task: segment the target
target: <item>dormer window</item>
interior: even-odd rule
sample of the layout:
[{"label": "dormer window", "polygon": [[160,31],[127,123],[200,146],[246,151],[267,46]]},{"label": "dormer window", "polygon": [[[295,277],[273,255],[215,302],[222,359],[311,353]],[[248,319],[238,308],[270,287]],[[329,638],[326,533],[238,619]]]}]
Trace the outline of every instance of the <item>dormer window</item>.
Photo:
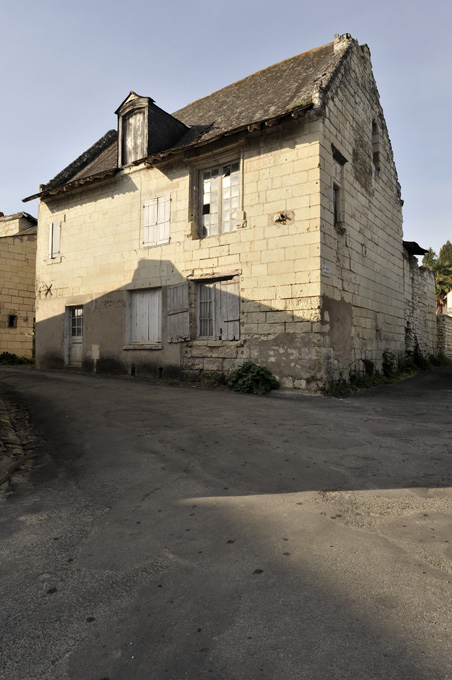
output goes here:
[{"label": "dormer window", "polygon": [[186,132],[187,127],[182,123],[155,105],[154,100],[148,97],[142,97],[132,91],[117,110],[118,120],[118,167],[129,165],[154,153],[168,149]]},{"label": "dormer window", "polygon": [[147,97],[140,97],[132,91],[116,112],[118,116],[118,160],[120,166],[126,166],[148,155],[149,115],[149,108],[152,104],[153,100]]}]

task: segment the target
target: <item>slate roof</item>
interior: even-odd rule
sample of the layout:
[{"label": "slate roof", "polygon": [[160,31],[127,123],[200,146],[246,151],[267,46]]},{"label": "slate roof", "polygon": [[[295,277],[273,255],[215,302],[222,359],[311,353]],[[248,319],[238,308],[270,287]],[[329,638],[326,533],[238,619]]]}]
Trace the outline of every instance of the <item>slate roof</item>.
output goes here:
[{"label": "slate roof", "polygon": [[[356,42],[347,34],[341,37],[343,49],[335,51],[333,42],[300,54],[264,69],[194,102],[172,114],[176,118],[189,127],[175,145],[152,156],[160,158],[188,147],[205,143],[250,126],[297,113],[315,104],[318,93],[327,90],[349,45]],[[41,185],[41,193],[23,200],[30,200],[62,186],[82,183],[117,172],[117,133],[113,129],[46,185]]]}]

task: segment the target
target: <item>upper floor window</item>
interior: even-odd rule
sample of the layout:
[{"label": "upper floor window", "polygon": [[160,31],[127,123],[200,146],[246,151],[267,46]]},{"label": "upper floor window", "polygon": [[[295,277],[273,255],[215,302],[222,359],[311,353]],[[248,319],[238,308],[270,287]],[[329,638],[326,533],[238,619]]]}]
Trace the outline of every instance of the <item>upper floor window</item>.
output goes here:
[{"label": "upper floor window", "polygon": [[170,195],[163,196],[146,200],[144,204],[143,233],[143,245],[148,246],[154,246],[168,243],[170,239]]},{"label": "upper floor window", "polygon": [[236,230],[236,217],[240,202],[239,189],[239,161],[200,171],[200,237],[206,237]]}]

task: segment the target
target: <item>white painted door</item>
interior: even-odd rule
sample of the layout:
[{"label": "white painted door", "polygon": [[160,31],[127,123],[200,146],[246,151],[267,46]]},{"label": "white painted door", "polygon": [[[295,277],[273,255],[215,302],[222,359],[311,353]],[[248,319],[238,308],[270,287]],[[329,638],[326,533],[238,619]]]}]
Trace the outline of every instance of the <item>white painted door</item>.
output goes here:
[{"label": "white painted door", "polygon": [[75,307],[70,309],[69,348],[69,366],[82,366],[82,354],[83,332],[83,307]]}]

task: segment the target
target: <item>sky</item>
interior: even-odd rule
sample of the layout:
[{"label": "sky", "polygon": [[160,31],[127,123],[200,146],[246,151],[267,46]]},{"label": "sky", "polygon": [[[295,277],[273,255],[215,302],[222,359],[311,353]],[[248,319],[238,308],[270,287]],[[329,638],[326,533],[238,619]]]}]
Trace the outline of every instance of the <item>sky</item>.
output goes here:
[{"label": "sky", "polygon": [[0,79],[3,95],[0,110],[0,210],[6,215],[24,211],[37,216],[37,201],[22,203],[23,198],[31,195],[117,124],[114,112],[131,90],[151,98],[168,113],[261,69],[312,48],[331,42],[335,33],[348,33],[371,49],[373,68],[392,144],[404,203],[404,238],[437,251],[452,235],[451,207],[452,179],[451,139],[452,107],[452,65],[451,48],[452,4],[446,0],[381,0],[377,3],[364,0],[325,0],[316,4],[309,0],[218,0],[156,0],[126,2],[114,0],[0,0]]}]

